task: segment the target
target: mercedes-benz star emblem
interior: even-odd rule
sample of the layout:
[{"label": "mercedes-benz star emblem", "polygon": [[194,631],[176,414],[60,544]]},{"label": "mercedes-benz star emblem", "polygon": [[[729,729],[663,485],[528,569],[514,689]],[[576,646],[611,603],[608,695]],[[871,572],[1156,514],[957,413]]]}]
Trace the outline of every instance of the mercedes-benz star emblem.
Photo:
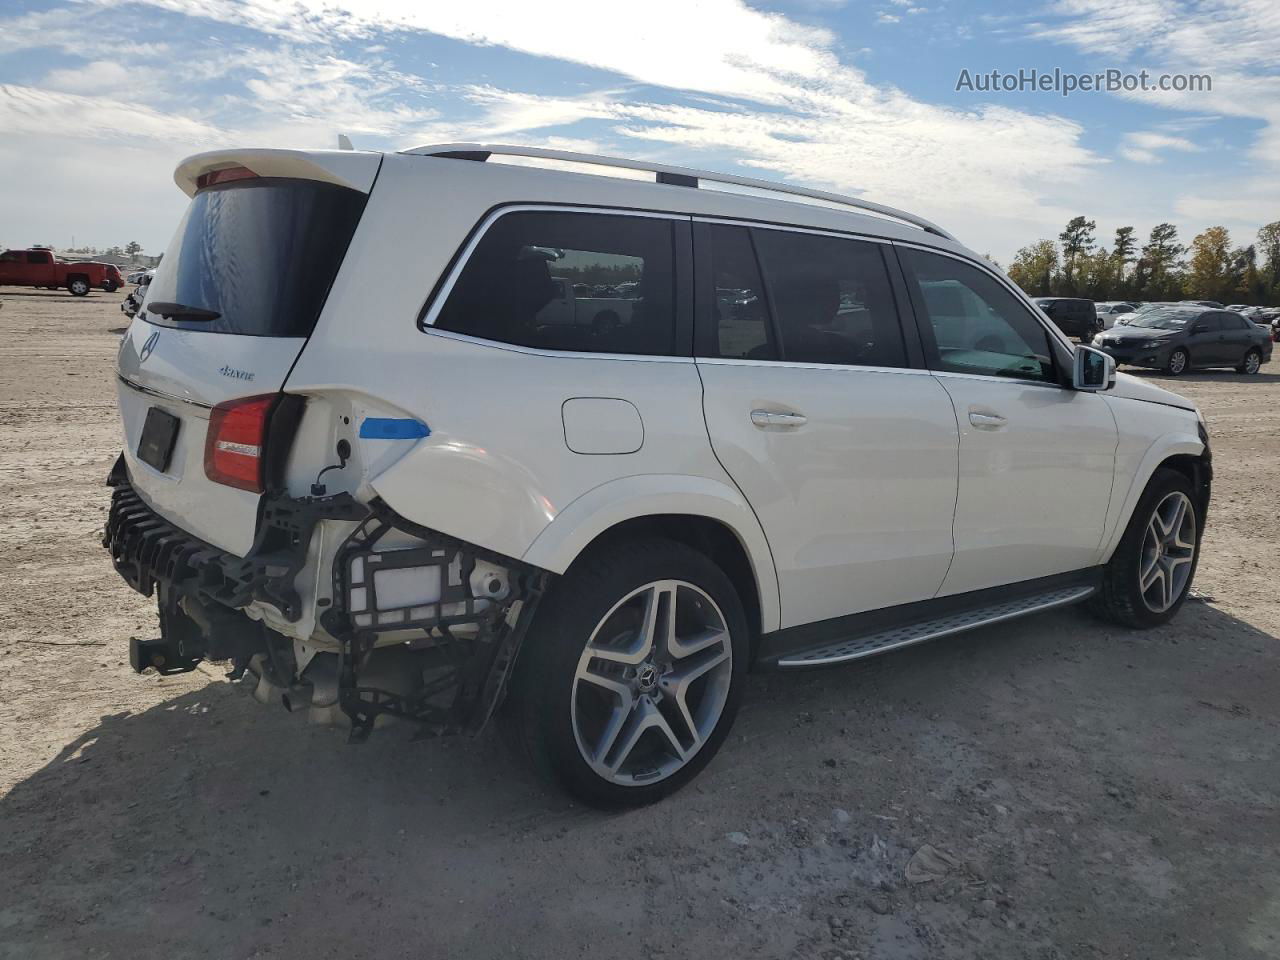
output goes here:
[{"label": "mercedes-benz star emblem", "polygon": [[139,354],[139,362],[145,362],[154,350],[160,334],[158,330],[152,333],[145,342]]}]

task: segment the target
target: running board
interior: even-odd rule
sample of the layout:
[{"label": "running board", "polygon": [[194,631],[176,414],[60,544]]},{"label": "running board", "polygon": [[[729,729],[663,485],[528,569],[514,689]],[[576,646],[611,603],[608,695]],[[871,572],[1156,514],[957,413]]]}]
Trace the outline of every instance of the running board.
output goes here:
[{"label": "running board", "polygon": [[1075,603],[1086,598],[1096,590],[1094,586],[1077,584],[971,609],[872,633],[840,640],[783,656],[776,661],[777,666],[783,668],[826,665],[845,662],[1042,611]]}]

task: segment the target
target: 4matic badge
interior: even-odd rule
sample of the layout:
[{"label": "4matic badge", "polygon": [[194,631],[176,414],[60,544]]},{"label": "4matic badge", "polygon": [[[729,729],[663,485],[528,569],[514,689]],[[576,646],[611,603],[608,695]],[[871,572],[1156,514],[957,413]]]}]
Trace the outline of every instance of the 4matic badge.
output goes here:
[{"label": "4matic badge", "polygon": [[224,376],[234,379],[246,381],[253,381],[255,378],[255,373],[234,368],[229,365],[225,365],[217,371]]}]

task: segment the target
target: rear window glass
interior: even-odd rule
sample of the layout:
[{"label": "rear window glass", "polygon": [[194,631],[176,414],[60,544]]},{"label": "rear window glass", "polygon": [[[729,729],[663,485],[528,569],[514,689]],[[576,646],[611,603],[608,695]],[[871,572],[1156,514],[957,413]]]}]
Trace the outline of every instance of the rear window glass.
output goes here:
[{"label": "rear window glass", "polygon": [[903,339],[887,271],[878,245],[864,241],[773,230],[756,230],[754,236],[765,279],[774,306],[783,360],[806,363],[898,367],[907,365]]},{"label": "rear window glass", "polygon": [[[193,198],[149,287],[146,320],[155,324],[219,333],[279,337],[306,337],[311,333],[363,210],[367,196],[357,191],[312,180],[261,179],[240,181],[199,191]],[[167,319],[154,312],[153,304],[172,304],[195,311]]]},{"label": "rear window glass", "polygon": [[517,212],[504,215],[486,231],[466,264],[434,324],[436,328],[512,344],[539,348],[600,353],[670,355],[674,344],[673,226],[670,220],[639,216],[554,212]]}]

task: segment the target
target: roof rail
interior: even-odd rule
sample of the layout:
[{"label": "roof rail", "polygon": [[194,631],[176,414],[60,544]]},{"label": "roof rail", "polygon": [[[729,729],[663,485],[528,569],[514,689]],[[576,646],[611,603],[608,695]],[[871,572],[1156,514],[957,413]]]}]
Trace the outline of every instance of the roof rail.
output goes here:
[{"label": "roof rail", "polygon": [[402,151],[407,154],[453,158],[484,162],[494,155],[545,159],[654,173],[656,182],[696,188],[701,181],[734,185],[773,193],[806,198],[858,209],[919,227],[923,230],[954,242],[955,237],[932,222],[902,210],[854,197],[772,181],[669,165],[544,148],[499,144],[453,143],[421,146]]}]

